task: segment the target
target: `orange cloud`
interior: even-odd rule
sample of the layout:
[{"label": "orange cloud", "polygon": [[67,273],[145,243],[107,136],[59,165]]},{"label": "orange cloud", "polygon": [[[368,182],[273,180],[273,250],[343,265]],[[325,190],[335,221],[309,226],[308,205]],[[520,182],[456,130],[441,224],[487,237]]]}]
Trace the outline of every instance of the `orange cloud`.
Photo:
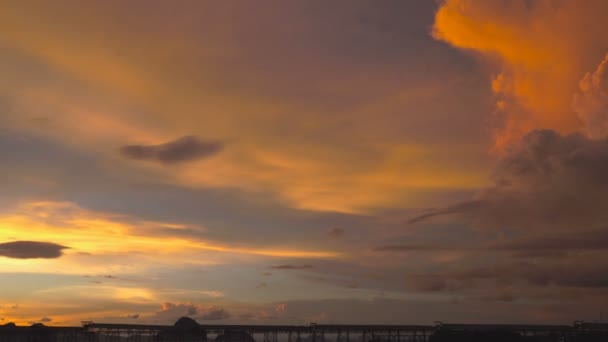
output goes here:
[{"label": "orange cloud", "polygon": [[[15,110],[7,114],[10,128],[54,140],[106,160],[103,166],[115,172],[125,166],[156,177],[155,181],[199,188],[226,187],[274,195],[289,206],[311,210],[363,213],[382,206],[429,206],[438,192],[468,190],[487,184],[478,156],[479,147],[441,137],[432,145],[421,144],[399,128],[430,126],[418,121],[419,102],[439,96],[449,82],[426,81],[403,85],[391,93],[354,105],[347,100],[339,109],[306,99],[292,99],[224,84],[235,80],[257,79],[261,71],[246,64],[235,69],[232,61],[250,53],[232,33],[237,29],[218,16],[209,15],[204,3],[194,3],[177,18],[134,16],[117,3],[91,3],[74,5],[67,0],[53,4],[39,0],[35,6],[13,3],[3,4],[0,19],[6,29],[0,32],[0,43],[17,56],[15,64],[33,64],[45,71],[29,73],[12,67],[11,78],[0,80],[0,89],[11,96]],[[121,145],[158,145],[185,135],[224,142],[227,146],[213,158],[170,168],[145,162],[125,160],[117,153]],[[348,77],[334,77],[318,74],[311,77],[324,95],[333,98],[346,97],[393,81],[385,80],[374,66]],[[353,81],[361,76],[374,75],[360,90]],[[174,20],[170,25],[158,25],[157,19]],[[205,27],[193,30],[192,22]],[[316,65],[299,67],[321,70]],[[277,16],[277,25],[285,18]],[[444,124],[442,117],[434,121]],[[302,84],[292,84],[296,90]]]},{"label": "orange cloud", "polygon": [[573,106],[578,115],[584,123],[587,134],[592,138],[604,138],[608,132],[608,86],[606,78],[608,78],[607,70],[608,68],[608,53],[597,67],[595,71],[586,73],[582,80],[579,82],[580,93],[575,96]]},{"label": "orange cloud", "polygon": [[265,248],[256,246],[243,246],[237,247],[202,239],[165,236],[160,237],[154,234],[154,228],[184,229],[189,227],[173,223],[143,221],[119,215],[89,211],[69,202],[27,202],[22,204],[11,213],[0,216],[0,241],[31,240],[51,242],[70,247],[60,259],[20,259],[0,258],[0,266],[3,271],[54,272],[62,274],[82,274],[111,272],[119,267],[124,272],[143,272],[149,267],[164,265],[186,264],[196,259],[198,264],[214,264],[231,256],[240,255],[249,258],[257,256],[268,257],[313,258],[333,258],[339,255],[331,251],[313,250]]},{"label": "orange cloud", "polygon": [[459,48],[476,52],[496,67],[492,81],[492,89],[497,99],[497,110],[505,117],[495,136],[496,147],[500,149],[534,128],[549,128],[565,133],[581,130],[582,126],[578,116],[571,108],[572,99],[580,79],[589,66],[590,58],[596,55],[600,46],[607,48],[605,35],[599,27],[606,20],[607,2],[589,0],[584,2],[537,0],[491,1],[445,0],[437,11],[432,36]]}]

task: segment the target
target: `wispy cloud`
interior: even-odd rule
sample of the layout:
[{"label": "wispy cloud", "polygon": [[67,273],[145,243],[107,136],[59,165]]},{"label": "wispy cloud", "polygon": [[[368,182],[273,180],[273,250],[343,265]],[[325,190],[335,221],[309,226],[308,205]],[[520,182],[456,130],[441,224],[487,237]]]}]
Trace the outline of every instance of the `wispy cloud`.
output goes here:
[{"label": "wispy cloud", "polygon": [[277,270],[298,270],[313,269],[314,267],[313,265],[307,264],[298,265],[292,264],[280,264],[282,265],[271,266],[270,268]]}]

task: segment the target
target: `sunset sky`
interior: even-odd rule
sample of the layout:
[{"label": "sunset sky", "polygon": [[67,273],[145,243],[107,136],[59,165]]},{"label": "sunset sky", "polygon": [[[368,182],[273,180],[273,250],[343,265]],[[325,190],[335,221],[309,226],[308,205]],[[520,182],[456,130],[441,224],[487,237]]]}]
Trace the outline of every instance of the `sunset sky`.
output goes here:
[{"label": "sunset sky", "polygon": [[0,323],[78,325],[80,321],[169,324],[184,315],[203,323],[284,324],[343,323],[431,324],[435,321],[489,323],[570,323],[575,320],[595,321],[608,306],[608,1],[600,0],[351,0],[169,1],[18,0],[0,2]]}]

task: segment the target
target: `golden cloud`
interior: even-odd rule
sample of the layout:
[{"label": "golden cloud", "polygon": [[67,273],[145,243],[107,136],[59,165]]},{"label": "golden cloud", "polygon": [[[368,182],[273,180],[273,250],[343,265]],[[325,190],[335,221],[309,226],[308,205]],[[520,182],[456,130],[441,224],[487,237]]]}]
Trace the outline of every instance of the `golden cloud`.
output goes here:
[{"label": "golden cloud", "polygon": [[606,52],[597,49],[608,48],[606,36],[599,27],[607,18],[608,3],[601,1],[587,1],[583,2],[542,0],[536,1],[489,1],[445,0],[437,11],[432,33],[435,38],[459,48],[475,52],[494,65],[492,87],[497,99],[497,109],[504,117],[503,123],[496,133],[496,148],[501,149],[534,128],[546,128],[568,133],[583,129],[581,121],[571,107],[573,96],[577,90],[578,82],[589,68],[592,59]]},{"label": "golden cloud", "polygon": [[237,247],[201,239],[154,235],[155,228],[169,227],[173,229],[184,229],[189,227],[174,223],[153,222],[140,220],[120,215],[90,211],[69,202],[42,202],[23,202],[13,212],[0,216],[0,241],[30,240],[47,241],[69,247],[61,259],[0,259],[0,265],[3,271],[54,272],[69,274],[110,273],[117,268],[124,272],[143,272],[147,268],[162,265],[189,264],[194,260],[199,264],[213,264],[219,262],[227,257],[240,255],[249,257],[333,258],[339,255],[331,251],[267,248],[252,246],[241,246]]}]

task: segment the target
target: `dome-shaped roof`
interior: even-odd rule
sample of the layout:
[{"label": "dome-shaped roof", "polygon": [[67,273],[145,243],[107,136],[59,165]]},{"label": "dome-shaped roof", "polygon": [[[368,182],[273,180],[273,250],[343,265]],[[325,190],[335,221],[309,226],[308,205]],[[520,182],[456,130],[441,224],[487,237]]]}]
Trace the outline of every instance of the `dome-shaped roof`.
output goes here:
[{"label": "dome-shaped roof", "polygon": [[196,330],[200,329],[200,325],[193,319],[189,317],[182,317],[178,319],[174,325],[174,328],[180,330]]}]

